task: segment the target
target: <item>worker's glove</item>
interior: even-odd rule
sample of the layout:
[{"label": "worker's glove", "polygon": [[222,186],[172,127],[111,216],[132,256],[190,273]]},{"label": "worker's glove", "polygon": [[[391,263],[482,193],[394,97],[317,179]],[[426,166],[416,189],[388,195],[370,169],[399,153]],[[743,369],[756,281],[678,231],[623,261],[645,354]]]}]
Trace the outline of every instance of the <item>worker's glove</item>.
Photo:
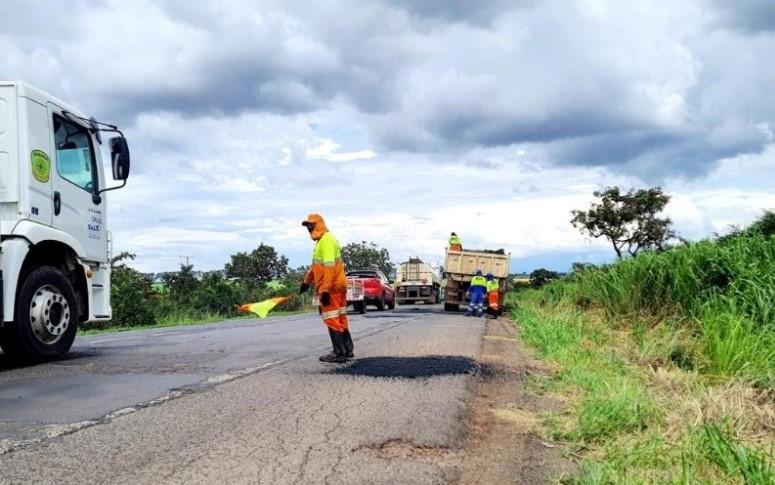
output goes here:
[{"label": "worker's glove", "polygon": [[302,294],[306,293],[309,290],[310,286],[310,285],[305,282],[306,283],[302,283],[300,287],[299,293]]},{"label": "worker's glove", "polygon": [[320,296],[320,302],[322,306],[328,306],[331,304],[331,300],[330,295],[328,292],[322,292]]}]

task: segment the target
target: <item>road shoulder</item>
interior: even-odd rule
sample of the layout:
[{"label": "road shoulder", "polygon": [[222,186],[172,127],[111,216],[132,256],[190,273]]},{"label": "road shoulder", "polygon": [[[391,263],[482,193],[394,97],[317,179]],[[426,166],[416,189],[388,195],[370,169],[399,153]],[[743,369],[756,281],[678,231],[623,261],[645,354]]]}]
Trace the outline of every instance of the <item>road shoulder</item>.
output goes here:
[{"label": "road shoulder", "polygon": [[480,361],[482,371],[480,377],[474,384],[470,407],[470,432],[466,445],[465,460],[460,479],[463,484],[500,484],[504,483],[527,484],[543,483],[554,477],[571,474],[574,470],[573,462],[563,457],[561,448],[540,435],[540,413],[558,409],[561,404],[548,398],[531,393],[527,386],[528,376],[532,374],[545,374],[551,371],[530,356],[516,339],[517,330],[506,317],[496,320],[489,320],[483,340]]}]

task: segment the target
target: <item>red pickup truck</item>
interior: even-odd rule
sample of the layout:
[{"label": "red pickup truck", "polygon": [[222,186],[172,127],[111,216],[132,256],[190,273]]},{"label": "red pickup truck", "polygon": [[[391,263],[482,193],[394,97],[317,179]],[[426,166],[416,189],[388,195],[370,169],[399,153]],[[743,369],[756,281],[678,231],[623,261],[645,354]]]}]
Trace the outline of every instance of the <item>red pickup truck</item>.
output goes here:
[{"label": "red pickup truck", "polygon": [[380,312],[386,308],[393,310],[395,306],[395,293],[387,278],[380,270],[351,270],[346,273],[348,284],[348,304],[353,305],[353,308],[360,313],[364,313],[367,305],[375,305]]}]

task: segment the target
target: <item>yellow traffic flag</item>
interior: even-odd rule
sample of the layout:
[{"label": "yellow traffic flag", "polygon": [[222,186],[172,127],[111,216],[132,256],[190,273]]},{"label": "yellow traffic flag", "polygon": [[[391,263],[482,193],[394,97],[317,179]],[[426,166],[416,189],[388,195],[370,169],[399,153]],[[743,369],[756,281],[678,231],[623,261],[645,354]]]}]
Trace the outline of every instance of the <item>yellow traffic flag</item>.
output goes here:
[{"label": "yellow traffic flag", "polygon": [[266,318],[269,312],[277,306],[283,303],[289,299],[289,297],[275,297],[257,303],[237,305],[238,310],[242,312],[248,313],[253,312],[261,318]]}]

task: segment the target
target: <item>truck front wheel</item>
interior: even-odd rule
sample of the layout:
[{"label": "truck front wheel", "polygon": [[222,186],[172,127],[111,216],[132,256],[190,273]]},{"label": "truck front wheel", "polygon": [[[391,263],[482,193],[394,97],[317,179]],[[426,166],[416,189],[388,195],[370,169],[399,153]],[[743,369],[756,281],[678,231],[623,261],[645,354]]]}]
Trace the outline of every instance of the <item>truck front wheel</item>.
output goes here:
[{"label": "truck front wheel", "polygon": [[0,343],[4,352],[15,360],[36,362],[54,359],[63,356],[72,346],[76,334],[78,319],[76,302],[72,285],[59,269],[49,266],[41,266],[32,270],[23,281],[16,304],[15,321],[3,328]]}]

